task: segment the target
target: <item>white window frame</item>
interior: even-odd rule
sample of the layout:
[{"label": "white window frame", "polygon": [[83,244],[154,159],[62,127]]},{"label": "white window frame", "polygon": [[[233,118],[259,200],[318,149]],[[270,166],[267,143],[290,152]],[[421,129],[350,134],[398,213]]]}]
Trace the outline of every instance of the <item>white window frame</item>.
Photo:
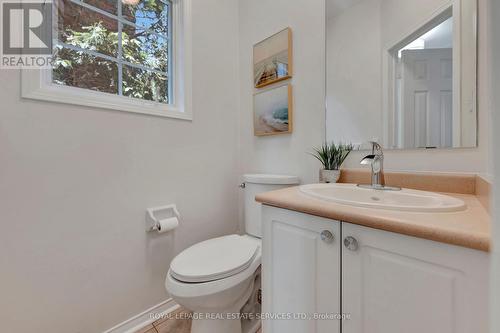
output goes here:
[{"label": "white window frame", "polygon": [[173,65],[169,70],[173,70],[172,104],[168,104],[150,101],[74,87],[59,85],[52,82],[52,69],[23,69],[21,73],[22,87],[22,98],[62,103],[138,113],[157,116],[189,120],[193,120],[192,105],[192,41],[191,0],[172,0],[172,33]]}]

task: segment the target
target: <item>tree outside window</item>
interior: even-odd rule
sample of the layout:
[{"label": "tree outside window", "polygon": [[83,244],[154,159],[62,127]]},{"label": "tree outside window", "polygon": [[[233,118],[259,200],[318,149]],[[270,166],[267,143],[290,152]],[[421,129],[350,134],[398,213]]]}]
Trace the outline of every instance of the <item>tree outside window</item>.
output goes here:
[{"label": "tree outside window", "polygon": [[171,2],[164,0],[57,0],[56,6],[57,14],[57,39],[52,77],[53,82],[57,84],[163,103],[172,104],[172,77]]}]

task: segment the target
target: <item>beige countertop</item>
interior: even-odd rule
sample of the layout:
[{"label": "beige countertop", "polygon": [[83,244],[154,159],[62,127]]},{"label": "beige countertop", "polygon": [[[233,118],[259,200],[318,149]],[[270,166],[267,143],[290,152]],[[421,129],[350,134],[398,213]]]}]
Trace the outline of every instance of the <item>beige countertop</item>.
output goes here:
[{"label": "beige countertop", "polygon": [[467,209],[459,212],[433,213],[421,213],[357,207],[324,201],[309,197],[299,191],[298,187],[292,187],[260,194],[256,196],[256,200],[261,203],[267,205],[360,225],[402,234],[445,243],[486,251],[490,251],[490,227],[491,219],[489,213],[476,196],[472,194],[443,193],[463,200],[467,205]]}]

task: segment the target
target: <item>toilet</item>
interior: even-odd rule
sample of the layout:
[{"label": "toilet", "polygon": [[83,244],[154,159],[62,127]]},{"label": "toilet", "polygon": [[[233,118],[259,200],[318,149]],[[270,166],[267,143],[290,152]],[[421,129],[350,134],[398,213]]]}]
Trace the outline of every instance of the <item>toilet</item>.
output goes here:
[{"label": "toilet", "polygon": [[255,201],[256,194],[299,184],[299,179],[294,176],[278,175],[248,174],[243,176],[245,219],[245,235],[230,235],[207,240],[196,244],[183,251],[172,260],[165,282],[167,291],[178,304],[193,312],[192,333],[254,333],[260,328],[260,321],[258,317],[260,313],[259,295],[260,285],[261,244],[261,213],[260,204]]}]

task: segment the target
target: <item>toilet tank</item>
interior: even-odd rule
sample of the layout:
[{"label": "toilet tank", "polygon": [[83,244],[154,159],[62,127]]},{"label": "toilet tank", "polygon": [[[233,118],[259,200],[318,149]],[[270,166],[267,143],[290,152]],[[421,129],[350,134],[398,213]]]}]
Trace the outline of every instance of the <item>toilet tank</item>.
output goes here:
[{"label": "toilet tank", "polygon": [[299,180],[297,176],[279,175],[255,174],[247,174],[242,177],[245,185],[244,192],[244,209],[245,231],[248,234],[260,238],[262,237],[261,212],[261,204],[255,201],[255,196],[260,193],[271,191],[287,187],[294,186],[299,184]]}]

